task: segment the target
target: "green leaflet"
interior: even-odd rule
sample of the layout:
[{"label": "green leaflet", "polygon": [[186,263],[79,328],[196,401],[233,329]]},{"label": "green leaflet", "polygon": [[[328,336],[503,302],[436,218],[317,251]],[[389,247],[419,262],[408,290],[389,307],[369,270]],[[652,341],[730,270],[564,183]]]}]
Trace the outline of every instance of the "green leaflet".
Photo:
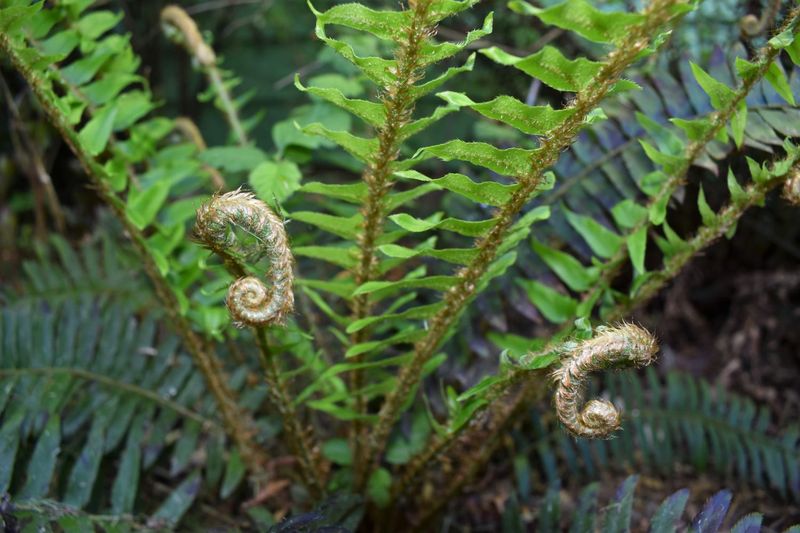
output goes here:
[{"label": "green leaflet", "polygon": [[401,127],[399,136],[401,140],[405,140],[422,131],[451,113],[458,110],[458,106],[448,105],[446,106],[438,106],[431,115],[413,121]]},{"label": "green leaflet", "polygon": [[387,198],[385,203],[387,211],[390,212],[402,205],[428,193],[439,189],[435,184],[430,183],[415,187],[405,191],[391,193]]},{"label": "green leaflet", "polygon": [[307,2],[309,7],[316,17],[318,25],[334,24],[368,32],[382,39],[396,41],[402,37],[412,18],[412,13],[408,11],[379,11],[368,8],[358,3],[348,3],[337,5],[324,12],[317,11],[309,0]]},{"label": "green leaflet", "polygon": [[20,27],[28,22],[43,6],[44,2],[38,2],[28,6],[13,6],[0,9],[0,30],[4,33],[13,34],[17,32]]},{"label": "green leaflet", "polygon": [[568,0],[545,9],[537,8],[525,1],[515,0],[508,4],[512,10],[525,14],[535,16],[547,24],[559,27],[577,33],[588,40],[600,43],[614,43],[624,38],[628,33],[631,27],[641,23],[645,20],[645,16],[638,13],[616,12],[606,12],[598,10],[585,0]]},{"label": "green leaflet", "polygon": [[535,280],[526,280],[520,279],[516,281],[526,292],[530,300],[541,312],[544,317],[551,322],[561,324],[571,319],[575,316],[578,304],[576,300],[557,291]]},{"label": "green leaflet", "polygon": [[448,42],[442,43],[424,42],[421,48],[421,65],[430,65],[439,62],[456,54],[477,40],[491,33],[493,28],[493,13],[488,13],[481,28],[469,31],[463,41],[456,43]]},{"label": "green leaflet", "polygon": [[313,194],[319,194],[328,197],[344,200],[351,203],[361,204],[367,193],[366,184],[362,182],[347,184],[329,184],[318,182],[309,182],[302,185],[299,190],[305,192]]},{"label": "green leaflet", "polygon": [[378,149],[378,140],[375,138],[368,139],[356,136],[345,131],[333,131],[327,128],[320,123],[314,123],[301,128],[302,133],[319,135],[337,144],[361,162],[368,162],[373,153]]},{"label": "green leaflet", "polygon": [[490,119],[498,120],[528,134],[535,135],[544,134],[558,126],[570,116],[574,114],[575,110],[569,108],[561,110],[555,110],[548,105],[542,106],[529,106],[512,97],[504,95],[483,103],[476,103],[462,93],[448,92],[443,92],[436,95],[450,103],[462,107],[469,107]]},{"label": "green leaflet", "polygon": [[778,61],[773,61],[770,64],[764,77],[775,90],[785,101],[791,105],[795,105],[795,101],[793,92],[785,73],[784,69]]},{"label": "green leaflet", "polygon": [[295,280],[295,282],[298,286],[311,288],[330,293],[345,299],[349,299],[355,288],[355,285],[353,281],[347,279],[334,281],[313,279],[300,278]]},{"label": "green leaflet", "polygon": [[357,249],[352,246],[347,247],[335,246],[299,246],[291,248],[294,255],[317,259],[331,263],[346,269],[350,269],[356,266],[357,261],[356,258]]},{"label": "green leaflet", "polygon": [[718,110],[727,107],[735,97],[735,91],[723,83],[718,81],[693,62],[689,62],[693,75],[698,83],[709,96],[712,106]]},{"label": "green leaflet", "polygon": [[377,315],[358,320],[348,325],[346,331],[349,335],[364,328],[375,324],[389,321],[393,322],[401,320],[415,319],[419,320],[428,318],[434,315],[441,307],[442,303],[437,303],[408,308],[404,311],[395,313]]},{"label": "green leaflet", "polygon": [[747,194],[738,182],[735,175],[734,176],[733,170],[729,168],[727,179],[727,183],[731,198],[732,203],[737,204],[741,203],[747,199]]},{"label": "green leaflet", "polygon": [[431,7],[429,16],[433,21],[438,22],[446,18],[457,14],[472,7],[481,0],[436,0]]},{"label": "green leaflet", "polygon": [[614,206],[611,211],[616,224],[621,228],[632,229],[647,218],[648,214],[647,209],[630,199],[626,199]]},{"label": "green leaflet", "polygon": [[226,171],[231,172],[251,171],[261,163],[267,161],[268,157],[266,153],[257,148],[248,146],[246,147],[225,146],[209,148],[200,154],[200,159],[207,164],[215,168]]},{"label": "green leaflet", "polygon": [[378,247],[381,252],[391,258],[410,258],[422,256],[425,257],[431,257],[455,264],[462,265],[467,265],[476,256],[477,252],[471,248],[443,249],[424,248],[416,250],[393,244],[386,244]]},{"label": "green leaflet", "polygon": [[629,236],[626,242],[629,251],[631,262],[637,275],[645,273],[645,268],[644,264],[646,248],[648,227],[644,225]]},{"label": "green leaflet", "polygon": [[165,202],[168,196],[170,188],[168,183],[161,181],[144,190],[138,189],[132,189],[128,196],[127,206],[126,210],[131,220],[138,229],[142,229],[152,223],[156,215]]},{"label": "green leaflet", "polygon": [[685,147],[684,142],[675,132],[640,112],[638,110],[635,114],[637,122],[641,124],[645,130],[656,143],[659,150],[669,155],[674,156],[684,155]]},{"label": "green leaflet", "polygon": [[291,212],[291,219],[297,221],[313,225],[328,232],[339,236],[350,241],[354,240],[361,226],[363,217],[359,214],[354,215],[350,217],[342,217],[309,211]]},{"label": "green leaflet", "polygon": [[114,27],[123,17],[122,13],[115,13],[108,11],[94,11],[81,18],[74,26],[85,39],[90,40],[95,40],[106,32]]},{"label": "green leaflet", "polygon": [[423,329],[419,329],[415,327],[411,327],[396,334],[386,339],[373,341],[368,341],[350,346],[345,353],[345,357],[348,358],[385,349],[394,345],[412,343],[424,337],[426,333]]},{"label": "green leaflet", "polygon": [[531,159],[536,151],[517,148],[500,149],[486,143],[478,142],[467,142],[459,140],[453,140],[442,144],[426,147],[419,150],[415,157],[437,157],[445,161],[457,160],[464,161],[486,168],[505,176],[518,178],[526,175],[531,166]]},{"label": "green leaflet", "polygon": [[672,155],[661,151],[652,146],[650,143],[640,138],[639,142],[649,159],[664,169],[665,173],[670,174],[675,173],[685,162],[683,155]]},{"label": "green leaflet", "polygon": [[104,150],[109,140],[117,113],[117,107],[113,104],[109,104],[99,110],[79,133],[79,139],[81,143],[92,156],[97,156]]},{"label": "green leaflet", "polygon": [[466,175],[455,173],[450,173],[440,178],[432,179],[414,170],[395,172],[395,175],[404,179],[409,179],[427,182],[433,184],[438,188],[442,188],[474,201],[493,206],[501,206],[508,201],[519,185],[506,185],[491,181],[475,182]]},{"label": "green leaflet", "polygon": [[451,276],[430,276],[421,278],[405,279],[398,281],[377,281],[365,283],[357,288],[352,294],[354,296],[365,294],[373,294],[377,298],[405,289],[415,289],[420,288],[433,289],[439,291],[443,291],[448,289],[457,283],[458,278]]},{"label": "green leaflet", "polygon": [[495,219],[491,219],[479,221],[467,221],[454,218],[447,218],[441,219],[441,214],[436,215],[427,220],[419,219],[403,212],[398,214],[392,215],[388,218],[405,230],[412,232],[423,232],[438,229],[455,232],[459,234],[471,237],[476,237],[485,233],[493,227],[496,222]]},{"label": "green leaflet", "polygon": [[357,67],[372,81],[377,85],[381,87],[389,86],[396,78],[391,72],[396,71],[396,61],[375,57],[364,57],[358,56],[349,44],[330,38],[325,33],[324,26],[318,18],[316,28],[316,36],[334,50]]},{"label": "green leaflet", "polygon": [[617,251],[622,244],[623,240],[621,236],[610,230],[590,217],[572,212],[564,207],[563,211],[569,224],[577,231],[597,256],[607,259],[612,257]]},{"label": "green leaflet", "polygon": [[[490,59],[502,65],[513,66],[531,76],[541,80],[545,84],[557,90],[572,92],[578,92],[587,86],[596,76],[603,64],[582,57],[574,60],[570,60],[563,56],[559,50],[551,46],[546,46],[539,51],[529,56],[523,58],[512,55],[497,47],[492,47],[479,51]],[[637,84],[628,80],[619,80],[614,86],[611,92],[638,88]]]},{"label": "green leaflet", "polygon": [[713,225],[716,220],[717,215],[711,208],[707,203],[703,187],[701,186],[699,190],[697,202],[699,212],[701,216],[702,221],[704,226],[709,226]]},{"label": "green leaflet", "polygon": [[475,58],[475,53],[471,53],[463,65],[459,67],[450,67],[441,75],[431,80],[420,85],[413,86],[410,92],[410,96],[414,101],[429,93],[435,90],[455,76],[461,73],[471,71],[474,66]]},{"label": "green leaflet", "polygon": [[291,196],[299,188],[302,177],[300,170],[293,161],[284,160],[279,162],[264,161],[252,170],[248,177],[248,182],[258,198],[271,205],[276,204],[281,204]]},{"label": "green leaflet", "polygon": [[597,268],[583,266],[579,261],[569,254],[546,246],[533,238],[531,245],[533,249],[570,289],[577,292],[585,291],[590,288],[597,279],[599,273]]},{"label": "green leaflet", "polygon": [[302,91],[313,95],[332,103],[337,106],[360,118],[374,127],[381,127],[385,122],[385,111],[382,104],[364,100],[347,98],[339,89],[333,88],[311,87],[305,87],[300,83],[299,73],[295,77],[295,87]]}]

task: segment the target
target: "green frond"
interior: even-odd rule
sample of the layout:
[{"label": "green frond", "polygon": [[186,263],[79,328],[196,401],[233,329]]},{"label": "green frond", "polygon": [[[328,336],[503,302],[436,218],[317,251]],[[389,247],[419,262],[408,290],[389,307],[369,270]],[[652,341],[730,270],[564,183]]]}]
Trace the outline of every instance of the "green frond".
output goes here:
[{"label": "green frond", "polygon": [[[10,493],[15,501],[32,501],[53,497],[69,506],[122,515],[153,513],[175,524],[192,503],[201,479],[192,456],[207,443],[224,436],[212,402],[206,395],[202,380],[189,358],[177,351],[177,338],[160,334],[153,318],[131,319],[129,306],[115,302],[104,304],[84,297],[56,303],[40,300],[4,309],[0,321],[3,357],[0,372],[0,442],[4,468],[0,477],[0,491]],[[194,488],[179,510],[172,505],[172,514],[157,511],[150,499],[138,497],[140,483],[156,463],[167,463],[170,477],[192,479]],[[181,431],[176,441],[169,434],[179,427]],[[209,478],[202,482],[213,486],[220,481]]]},{"label": "green frond", "polygon": [[721,478],[732,479],[743,485],[768,489],[785,499],[798,500],[800,493],[797,482],[800,477],[800,428],[792,426],[775,435],[770,428],[770,411],[747,398],[732,394],[685,374],[670,373],[663,382],[652,369],[648,369],[645,381],[625,373],[608,375],[605,392],[623,407],[623,430],[610,441],[592,441],[569,438],[544,417],[536,416],[535,441],[530,447],[531,461],[555,466],[544,470],[552,482],[563,475],[594,477],[598,471],[613,469],[625,466],[667,474],[679,463],[690,465],[698,474],[711,473]]}]

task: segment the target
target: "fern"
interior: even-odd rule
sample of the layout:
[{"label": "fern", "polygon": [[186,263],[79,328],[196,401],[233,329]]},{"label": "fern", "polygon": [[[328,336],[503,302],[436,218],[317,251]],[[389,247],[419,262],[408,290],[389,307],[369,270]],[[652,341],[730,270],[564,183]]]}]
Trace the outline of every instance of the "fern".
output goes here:
[{"label": "fern", "polygon": [[[219,455],[225,434],[215,412],[213,400],[206,396],[201,373],[194,369],[190,358],[177,351],[179,339],[161,335],[153,319],[137,320],[130,317],[130,306],[115,302],[102,306],[99,301],[83,298],[56,304],[41,301],[20,303],[2,312],[0,329],[3,333],[0,402],[3,418],[0,440],[4,467],[0,481],[0,492],[10,491],[18,502],[55,496],[69,507],[109,511],[116,515],[147,513],[168,523],[176,523],[197,495],[197,484],[201,478],[209,487],[219,486],[223,497],[230,495],[244,474],[236,451],[226,460]],[[183,502],[178,509],[166,499],[162,507],[142,508],[152,506],[151,498],[138,498],[140,482],[155,465],[167,461],[169,477],[185,481],[175,489]],[[264,397],[263,389],[242,399],[250,406],[259,405]],[[244,384],[245,371],[232,376],[234,388]],[[209,460],[197,463],[195,453],[205,448]],[[170,434],[179,427],[181,436],[175,440]],[[102,466],[116,464],[112,472]]]},{"label": "fern", "polygon": [[152,302],[152,295],[137,272],[133,258],[115,243],[109,233],[103,232],[86,241],[77,252],[61,237],[53,235],[47,245],[35,243],[36,259],[23,262],[22,268],[26,279],[19,289],[7,291],[3,296],[4,300],[18,305],[21,301],[46,299],[54,304],[80,297],[94,298],[103,301],[114,301],[127,300],[133,309],[141,309],[147,304]]},{"label": "fern", "polygon": [[783,498],[795,500],[799,499],[800,451],[799,428],[792,425],[776,436],[770,430],[770,414],[765,408],[759,407],[750,399],[722,391],[706,382],[685,374],[669,373],[663,382],[654,371],[648,370],[645,383],[627,374],[610,374],[607,380],[606,393],[626,406],[624,424],[627,429],[608,441],[575,440],[555,428],[552,421],[538,413],[534,413],[532,437],[521,456],[540,464],[548,482],[555,482],[562,477],[560,470],[564,468],[564,475],[594,478],[598,471],[627,466],[654,470],[666,474],[672,472],[676,463],[689,464],[697,474],[712,471],[727,479],[734,478],[744,485],[770,489]]},{"label": "fern", "polygon": [[[543,8],[521,1],[510,2],[513,10],[590,42],[603,58],[569,57],[551,45],[522,58],[495,47],[482,49],[482,56],[560,92],[575,93],[562,108],[525,103],[507,94],[477,102],[470,93],[438,92],[443,104],[423,116],[419,111],[446,82],[474,67],[475,55],[453,63],[454,57],[492,31],[493,15],[457,43],[436,40],[438,23],[471,8],[477,0],[409,0],[406,10],[379,11],[351,2],[320,11],[311,3],[316,36],[375,87],[372,98],[320,76],[311,82],[295,79],[297,88],[348,116],[338,127],[306,122],[300,130],[341,148],[337,165],[361,173],[360,182],[342,182],[341,174],[303,183],[285,142],[274,156],[252,145],[217,59],[191,19],[178,7],[167,8],[161,18],[207,76],[239,146],[208,147],[190,123],[154,117],[154,97],[136,73],[139,65],[125,35],[114,32],[120,16],[105,10],[88,10],[89,2],[61,2],[44,10],[42,3],[14,2],[0,11],[0,46],[31,87],[45,114],[78,157],[99,195],[119,219],[168,319],[193,361],[191,392],[177,398],[184,425],[156,410],[155,428],[180,428],[174,464],[207,442],[189,410],[220,413],[220,424],[234,445],[222,492],[232,490],[247,470],[259,490],[268,479],[265,455],[249,412],[260,414],[256,390],[237,393],[248,369],[229,379],[214,342],[253,339],[268,393],[308,495],[297,493],[297,502],[316,503],[337,487],[369,498],[369,520],[390,520],[392,505],[412,508],[419,525],[433,518],[487,461],[515,414],[544,394],[543,380],[554,379],[557,414],[574,434],[606,437],[619,426],[619,414],[610,403],[594,400],[581,406],[590,371],[649,363],[658,349],[650,334],[633,325],[592,329],[592,318],[615,322],[652,296],[694,256],[718,238],[731,235],[744,211],[763,202],[770,190],[796,180],[800,151],[782,136],[793,134],[752,95],[768,85],[791,106],[795,99],[781,56],[798,62],[797,7],[790,10],[776,34],[749,59],[736,58],[736,80],[684,63],[709,101],[699,104],[697,87],[686,86],[684,101],[696,106],[694,115],[650,103],[647,92],[624,99],[640,86],[625,77],[636,62],[659,51],[669,32],[695,6],[682,0],[654,0],[640,12],[601,11],[584,0],[569,0]],[[538,310],[560,330],[548,340],[493,336],[505,348],[498,370],[464,391],[447,386],[439,406],[415,401],[424,378],[457,352],[462,317],[471,304],[518,261],[518,246],[544,221],[565,237],[569,248],[554,243],[547,230],[529,243],[559,285],[540,279],[517,280]],[[54,490],[59,499],[105,512],[109,504],[92,498],[98,464],[114,450],[92,449],[105,430],[102,412],[116,408],[112,401],[93,412],[76,441],[93,467],[81,470],[52,459],[64,426],[83,406],[32,393],[30,403],[49,414],[45,422],[23,423],[4,415],[1,432],[36,436],[27,479],[39,480],[34,492],[25,481],[10,479],[17,497],[45,498],[58,468],[70,470]],[[609,159],[601,166],[620,189],[598,209],[582,210],[578,189],[556,188],[573,161],[598,147],[579,136],[595,131],[600,145],[616,135],[607,118],[625,121],[633,103],[650,112],[664,111],[674,125],[638,114],[647,139],[630,126],[623,137],[638,139],[641,149],[620,152],[627,171],[614,173]],[[680,238],[668,225],[668,208],[694,164],[709,167],[732,150],[778,148],[772,162],[747,160],[750,178],[728,175],[729,204],[712,211],[701,188],[696,205],[702,222],[693,237]],[[451,134],[431,146],[418,135],[463,109],[518,131],[518,145],[500,146]],[[179,520],[203,483],[219,482],[196,466],[154,516]],[[52,308],[78,334],[54,339],[93,347],[91,322],[119,312],[112,298],[96,312],[78,306],[83,315]],[[35,301],[4,310],[4,342],[19,352],[15,313],[30,313]],[[150,381],[115,360],[130,380],[115,387],[127,395],[133,386],[155,402]],[[430,199],[493,207],[461,216],[449,210],[425,211]],[[608,528],[626,530],[633,482],[629,481]],[[58,243],[68,274],[98,274]],[[749,458],[766,462],[769,481],[778,489],[776,452],[759,449]],[[288,229],[312,229],[291,249],[279,204],[289,199]],[[247,179],[260,198],[238,189],[209,198],[209,191]],[[305,426],[305,407],[344,424]],[[28,375],[56,372],[46,365],[7,370]],[[352,32],[380,43],[367,56]],[[661,264],[644,262],[651,242],[659,245]],[[34,344],[35,361],[47,360],[50,350]],[[398,423],[406,410],[413,434],[404,434]],[[82,366],[67,373],[69,379],[89,379]],[[79,353],[109,358],[103,345]],[[560,196],[571,206],[550,217]],[[26,343],[39,339],[29,329],[19,329]],[[619,283],[629,262],[634,279]],[[295,286],[302,318],[294,320]],[[58,294],[58,283],[41,289]],[[352,115],[364,124],[349,128]],[[430,497],[417,486],[436,488]],[[454,470],[429,468],[438,462]],[[789,459],[780,468],[797,469]]]}]

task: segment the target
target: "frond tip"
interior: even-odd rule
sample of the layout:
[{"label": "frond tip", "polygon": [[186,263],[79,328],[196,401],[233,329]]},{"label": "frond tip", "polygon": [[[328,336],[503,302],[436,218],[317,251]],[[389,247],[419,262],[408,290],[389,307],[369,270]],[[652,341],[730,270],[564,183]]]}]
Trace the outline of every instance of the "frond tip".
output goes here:
[{"label": "frond tip", "polygon": [[620,414],[610,401],[599,399],[591,400],[579,411],[583,402],[588,378],[591,373],[602,370],[646,366],[654,361],[658,350],[657,340],[647,331],[636,325],[624,323],[615,327],[598,327],[596,337],[565,347],[565,361],[553,374],[553,378],[556,383],[555,402],[557,415],[568,431],[577,437],[590,438],[607,438],[622,425]]},{"label": "frond tip", "polygon": [[[214,197],[198,209],[196,218],[195,235],[208,248],[222,257],[228,266],[241,277],[230,286],[226,300],[227,307],[234,322],[238,327],[249,326],[258,327],[282,323],[287,315],[293,311],[294,299],[292,290],[293,276],[292,266],[293,260],[282,220],[264,203],[249,193],[238,190]],[[266,274],[267,284],[253,276],[242,275],[245,271],[241,259],[256,261],[264,257],[269,260],[269,268]],[[238,241],[235,232],[236,227],[254,238],[255,243],[246,247]]]}]

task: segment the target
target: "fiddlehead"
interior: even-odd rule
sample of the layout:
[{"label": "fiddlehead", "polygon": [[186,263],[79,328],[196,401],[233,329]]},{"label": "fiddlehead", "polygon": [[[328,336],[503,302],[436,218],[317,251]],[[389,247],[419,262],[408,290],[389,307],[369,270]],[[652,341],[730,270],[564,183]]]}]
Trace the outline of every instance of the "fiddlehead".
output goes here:
[{"label": "fiddlehead", "polygon": [[551,375],[556,383],[555,402],[557,415],[568,431],[577,437],[592,438],[606,438],[620,427],[620,414],[612,403],[606,400],[590,400],[581,410],[588,378],[591,373],[602,370],[645,366],[654,361],[658,348],[656,340],[649,332],[636,325],[624,323],[617,327],[598,327],[598,335],[591,339],[566,348],[566,361]]},{"label": "fiddlehead", "polygon": [[161,15],[161,19],[164,30],[168,37],[186,48],[190,55],[203,67],[210,67],[216,65],[216,56],[212,48],[206,44],[201,35],[195,22],[181,7],[174,5],[169,5],[162,10]]},{"label": "fiddlehead", "polygon": [[[286,316],[293,310],[294,298],[292,290],[293,278],[292,266],[293,260],[282,220],[263,202],[248,193],[237,190],[213,198],[198,209],[194,233],[203,244],[223,258],[241,277],[230,286],[226,300],[229,312],[236,325],[257,327],[283,323]],[[255,262],[265,257],[269,260],[266,284],[254,276],[247,276],[239,259],[245,259],[249,262]],[[238,228],[254,238],[255,244],[246,248],[238,239],[234,231]]]}]

